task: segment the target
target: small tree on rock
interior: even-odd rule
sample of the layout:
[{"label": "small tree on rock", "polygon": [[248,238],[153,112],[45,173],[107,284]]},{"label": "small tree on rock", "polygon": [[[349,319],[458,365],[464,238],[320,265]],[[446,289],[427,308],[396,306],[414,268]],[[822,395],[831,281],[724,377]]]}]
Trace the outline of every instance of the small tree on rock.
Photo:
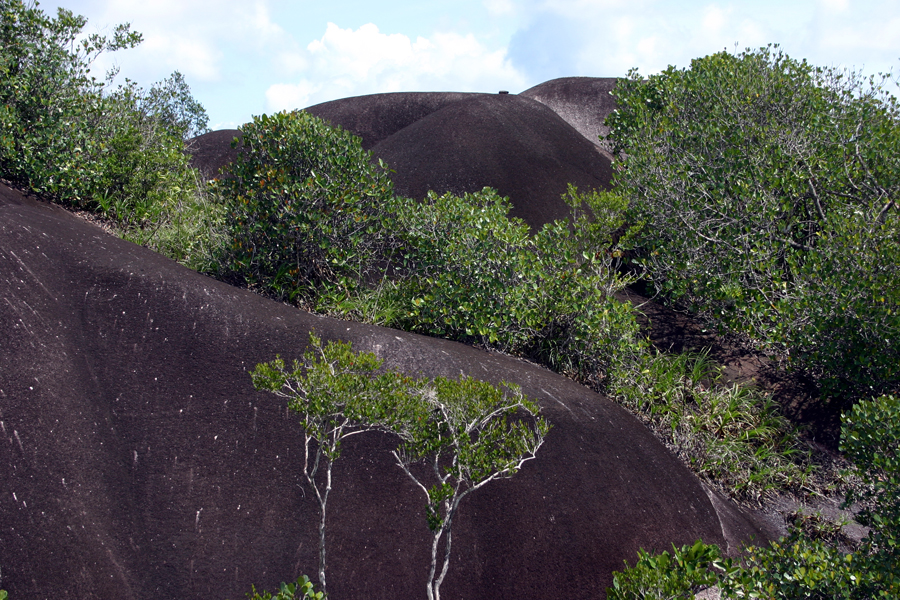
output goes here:
[{"label": "small tree on rock", "polygon": [[[403,441],[393,453],[397,463],[427,497],[426,520],[432,535],[431,563],[427,584],[428,600],[440,600],[440,587],[448,571],[451,548],[451,526],[460,503],[464,497],[495,479],[511,477],[529,460],[536,456],[550,425],[539,415],[539,407],[523,395],[517,386],[506,385],[506,392],[487,383],[466,377],[457,380],[438,378],[417,392],[418,401],[411,405],[393,428]],[[443,561],[439,576],[437,570],[439,547],[445,535]]]},{"label": "small tree on rock", "polygon": [[326,565],[325,532],[327,501],[332,488],[332,466],[340,455],[343,440],[353,435],[375,429],[386,429],[403,403],[403,390],[409,388],[408,381],[397,373],[376,374],[382,363],[373,353],[353,353],[350,343],[330,342],[323,347],[320,339],[311,333],[310,338],[311,350],[305,353],[302,361],[294,360],[292,370],[286,370],[284,361],[279,357],[269,363],[259,363],[251,373],[255,389],[269,391],[288,400],[288,407],[299,415],[304,433],[303,475],[315,494],[320,506],[319,541],[319,584],[323,593],[327,594],[325,573]]}]

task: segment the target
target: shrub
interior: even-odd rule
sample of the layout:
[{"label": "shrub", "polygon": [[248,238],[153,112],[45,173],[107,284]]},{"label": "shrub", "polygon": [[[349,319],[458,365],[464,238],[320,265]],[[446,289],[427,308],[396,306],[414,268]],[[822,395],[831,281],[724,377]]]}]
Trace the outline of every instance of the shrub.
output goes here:
[{"label": "shrub", "polygon": [[243,128],[243,152],[232,167],[232,176],[219,182],[227,207],[228,248],[220,256],[220,275],[283,300],[301,303],[321,311],[343,314],[432,335],[476,343],[514,354],[527,355],[599,388],[604,385],[613,369],[643,347],[630,308],[611,297],[630,280],[616,274],[613,235],[622,225],[624,201],[612,193],[581,193],[571,187],[566,197],[575,211],[570,221],[551,223],[533,237],[524,222],[508,217],[509,203],[492,190],[460,196],[431,194],[423,201],[394,197],[383,165],[375,166],[356,138],[302,111],[259,117]]},{"label": "shrub", "polygon": [[251,592],[246,595],[251,600],[301,600],[305,599],[318,600],[322,600],[326,597],[323,592],[315,592],[314,587],[306,575],[302,575],[298,579],[296,583],[286,583],[282,582],[277,593],[273,595],[265,590],[261,593],[257,592],[254,585]]},{"label": "shrub", "polygon": [[645,81],[635,70],[616,86],[617,110],[607,119],[611,129],[608,144],[617,156],[616,186],[630,201],[630,219],[643,226],[634,239],[639,258],[657,289],[700,310],[724,325],[749,334],[767,349],[789,355],[791,362],[818,377],[826,396],[857,398],[896,389],[900,382],[900,215],[896,201],[900,187],[900,106],[876,80],[808,65],[769,47],[734,55],[723,52],[692,61],[690,69],[671,68]]},{"label": "shrub", "polygon": [[205,129],[205,110],[195,101],[188,106],[189,90],[178,72],[146,94],[131,81],[111,91],[106,90],[115,73],[108,74],[106,83],[89,76],[91,63],[100,53],[135,47],[142,39],[126,25],[117,26],[111,39],[95,34],[76,42],[87,20],[62,8],[55,19],[19,0],[3,2],[0,41],[0,172],[14,182],[82,207],[100,209],[126,224],[143,223],[162,198],[168,198],[179,184],[186,192],[190,187],[188,159],[183,152],[183,135],[188,131],[182,123],[166,116],[178,108],[197,131]]},{"label": "shrub", "polygon": [[611,296],[629,282],[617,273],[611,253],[613,232],[621,225],[623,201],[611,193],[580,194],[572,187],[566,196],[575,211],[587,203],[597,217],[593,220],[576,211],[571,220],[550,223],[532,237],[525,222],[507,217],[509,202],[487,187],[481,192],[462,196],[429,194],[423,203],[406,203],[397,214],[403,269],[397,281],[395,296],[405,308],[399,312],[398,324],[407,329],[493,347],[512,354],[529,356],[599,389],[607,384],[610,373],[644,347],[630,306],[617,301]]},{"label": "shrub", "polygon": [[[855,462],[865,484],[861,491],[848,493],[847,504],[857,499],[865,504],[857,519],[872,529],[856,551],[844,553],[835,544],[836,536],[811,535],[804,527],[793,527],[788,536],[763,548],[747,547],[741,566],[719,558],[716,546],[694,545],[695,553],[681,558],[677,550],[673,560],[666,553],[653,557],[641,550],[637,564],[614,576],[614,588],[608,592],[610,598],[661,597],[691,597],[698,581],[701,585],[717,584],[726,598],[791,598],[867,600],[897,598],[900,593],[900,450],[900,401],[892,396],[883,396],[875,400],[859,402],[843,419],[841,449]],[[697,555],[707,560],[696,560]]]},{"label": "shrub", "polygon": [[242,151],[230,169],[231,177],[222,179],[218,185],[229,210],[226,219],[227,246],[220,258],[220,272],[223,277],[255,288],[279,299],[313,303],[318,294],[335,288],[344,293],[359,289],[372,276],[377,276],[381,259],[387,254],[385,237],[388,231],[383,222],[390,213],[392,185],[384,168],[371,164],[370,153],[363,150],[358,139],[342,129],[329,127],[325,122],[302,111],[294,111],[256,117],[242,128]]},{"label": "shrub", "polygon": [[99,53],[134,47],[142,38],[126,25],[116,27],[111,38],[94,34],[76,42],[87,20],[62,8],[55,19],[19,0],[0,3],[0,169],[0,173],[15,183],[79,208],[93,210],[116,223],[122,236],[151,247],[195,267],[208,262],[205,257],[216,243],[215,225],[221,209],[203,195],[183,147],[187,136],[205,131],[208,119],[202,106],[192,98],[183,77],[177,72],[145,93],[131,80],[113,89],[110,84],[116,72],[108,73],[105,83],[89,76],[90,66]]},{"label": "shrub", "polygon": [[865,488],[848,496],[847,502],[861,501],[865,506],[856,519],[871,529],[864,541],[858,553],[862,557],[860,561],[871,579],[871,594],[876,592],[883,597],[900,597],[900,398],[889,395],[871,401],[859,402],[843,420],[841,450],[854,462],[861,473]]},{"label": "shrub", "polygon": [[672,555],[665,551],[656,555],[651,555],[642,549],[638,553],[638,560],[634,567],[628,567],[622,572],[614,573],[612,588],[607,589],[607,600],[633,600],[641,598],[652,598],[662,600],[669,600],[693,598],[695,593],[718,583],[719,577],[716,567],[722,568],[718,546],[704,544],[699,540],[692,546],[683,546],[680,550],[674,546]]}]

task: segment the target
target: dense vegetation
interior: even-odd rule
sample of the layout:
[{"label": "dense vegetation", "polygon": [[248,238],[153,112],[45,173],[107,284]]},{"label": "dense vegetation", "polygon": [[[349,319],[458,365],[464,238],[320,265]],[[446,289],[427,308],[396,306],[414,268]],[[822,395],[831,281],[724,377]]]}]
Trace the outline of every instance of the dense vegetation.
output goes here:
[{"label": "dense vegetation", "polygon": [[613,240],[623,228],[627,203],[616,193],[567,191],[566,198],[573,210],[571,219],[550,223],[533,235],[522,221],[508,217],[510,204],[490,189],[462,196],[430,194],[424,201],[395,197],[382,165],[373,162],[354,137],[301,111],[258,117],[244,128],[242,155],[217,187],[228,210],[225,245],[218,256],[218,276],[275,298],[324,312],[467,342],[535,360],[618,399],[637,414],[702,477],[736,498],[758,501],[769,490],[814,488],[809,453],[769,398],[744,388],[717,386],[718,372],[708,361],[656,355],[641,336],[631,306],[612,297],[632,280],[619,272],[619,245],[628,241],[630,233]]},{"label": "dense vegetation", "polygon": [[659,294],[693,308],[724,329],[747,334],[757,345],[816,378],[823,398],[851,411],[844,416],[841,449],[856,466],[863,485],[847,494],[846,503],[865,501],[857,520],[873,527],[858,549],[842,552],[828,532],[840,527],[801,517],[789,537],[767,548],[749,549],[743,566],[720,560],[718,549],[700,544],[653,557],[642,551],[637,564],[617,576],[610,598],[689,597],[699,588],[717,583],[726,597],[843,598],[890,598],[900,593],[900,465],[897,461],[899,404],[894,396],[881,394],[900,390],[900,215],[896,200],[900,183],[900,104],[882,88],[889,78],[865,80],[854,74],[814,67],[769,47],[734,55],[724,52],[694,60],[689,69],[670,68],[645,80],[635,70],[615,88],[618,108],[608,119],[611,130],[607,145],[617,156],[616,190],[629,200],[628,219],[634,224],[631,250]]},{"label": "dense vegetation", "polygon": [[692,598],[697,591],[713,585],[718,586],[725,598],[763,598],[872,600],[900,597],[900,399],[893,396],[883,396],[875,400],[858,402],[843,420],[841,448],[856,465],[864,482],[862,496],[851,492],[846,501],[863,500],[866,508],[856,518],[871,529],[858,548],[848,552],[840,550],[828,535],[828,526],[806,528],[797,523],[788,537],[765,547],[747,549],[742,565],[721,557],[719,548],[701,543],[653,556],[641,550],[637,564],[615,575],[613,588],[608,591],[609,600],[623,600],[637,598]]},{"label": "dense vegetation", "polygon": [[614,89],[618,108],[608,119],[611,130],[607,143],[617,157],[616,188],[630,201],[629,218],[641,226],[633,239],[640,262],[657,290],[696,309],[723,326],[749,335],[760,346],[816,377],[824,395],[847,407],[852,401],[900,388],[900,179],[900,103],[883,88],[889,79],[864,79],[856,75],[793,60],[776,49],[764,48],[735,55],[724,52],[693,60],[689,69],[671,68],[646,80],[635,70]]},{"label": "dense vegetation", "polygon": [[185,140],[206,130],[207,117],[204,108],[191,97],[189,88],[178,71],[146,92],[131,81],[113,87],[114,72],[108,73],[102,81],[90,75],[91,64],[99,54],[134,47],[142,38],[127,25],[118,26],[109,38],[94,33],[78,41],[87,20],[61,8],[55,19],[21,0],[1,0],[0,5],[0,175],[15,184],[54,198],[68,206],[93,211],[112,221],[125,238],[150,246],[194,267],[201,267],[212,244],[219,211],[203,194],[185,151]]},{"label": "dense vegetation", "polygon": [[[619,588],[652,584],[687,590],[714,580],[739,598],[783,592],[803,597],[885,597],[897,591],[898,473],[898,416],[900,213],[896,203],[900,154],[897,102],[873,82],[800,63],[769,49],[735,55],[720,53],[643,80],[636,72],[617,86],[618,111],[611,116],[611,148],[619,157],[615,192],[567,192],[573,215],[532,234],[522,222],[508,217],[509,203],[490,189],[462,196],[430,194],[423,202],[395,197],[384,165],[373,163],[356,138],[299,111],[259,117],[243,127],[243,152],[229,177],[207,187],[189,166],[184,142],[205,129],[205,113],[178,72],[146,92],[130,81],[117,87],[89,76],[89,66],[100,52],[129,48],[141,40],[126,24],[108,38],[94,35],[76,42],[86,20],[63,10],[54,19],[19,0],[0,0],[0,176],[75,208],[90,210],[113,223],[119,234],[229,281],[312,310],[441,336],[531,358],[611,396],[637,414],[700,476],[741,501],[761,501],[768,493],[822,488],[809,451],[768,396],[745,388],[720,384],[718,368],[703,357],[657,353],[640,335],[631,306],[617,302],[612,294],[634,280],[619,271],[622,252],[628,250],[656,288],[817,377],[825,396],[847,409],[842,449],[859,466],[864,521],[874,525],[871,536],[851,556],[801,530],[773,548],[751,550],[746,567],[724,566],[715,549],[700,544],[663,558],[642,554],[637,569],[619,580]],[[312,587],[305,581],[280,593],[313,597]]]}]

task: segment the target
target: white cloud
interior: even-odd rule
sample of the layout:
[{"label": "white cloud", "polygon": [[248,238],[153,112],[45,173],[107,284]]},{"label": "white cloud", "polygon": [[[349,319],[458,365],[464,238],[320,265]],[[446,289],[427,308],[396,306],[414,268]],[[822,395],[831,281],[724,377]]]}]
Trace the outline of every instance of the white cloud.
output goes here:
[{"label": "white cloud", "polygon": [[499,16],[510,15],[515,12],[515,6],[513,0],[484,0],[483,5],[492,16]]},{"label": "white cloud", "polygon": [[705,8],[702,23],[702,28],[711,35],[720,35],[722,31],[726,26],[728,22],[728,13],[716,5],[711,5]]},{"label": "white cloud", "polygon": [[820,4],[828,11],[837,13],[841,12],[846,11],[849,6],[849,0],[820,0]]},{"label": "white cloud", "polygon": [[[226,54],[234,48],[253,53],[268,51],[279,56],[292,49],[292,39],[280,26],[272,21],[266,0],[196,0],[189,2],[178,0],[100,0],[91,6],[86,33],[99,32],[108,34],[117,23],[131,23],[132,29],[141,32],[144,40],[136,49],[109,55],[101,55],[96,64],[98,70],[105,70],[117,63],[127,67],[127,73],[131,78],[149,82],[160,78],[160,74],[164,69],[166,75],[177,68],[192,82],[216,82],[227,76],[230,66]],[[89,12],[77,6],[76,1],[75,12]],[[59,0],[59,4],[68,6],[70,2]]]},{"label": "white cloud", "polygon": [[414,41],[405,35],[383,33],[371,22],[356,29],[343,29],[329,22],[323,37],[308,44],[305,58],[309,65],[298,82],[272,84],[266,92],[267,109],[273,111],[298,108],[329,100],[362,94],[417,90],[487,91],[521,88],[525,78],[507,61],[505,49],[495,50],[487,48],[471,34],[466,35],[450,32],[435,33],[429,38],[419,36]]}]

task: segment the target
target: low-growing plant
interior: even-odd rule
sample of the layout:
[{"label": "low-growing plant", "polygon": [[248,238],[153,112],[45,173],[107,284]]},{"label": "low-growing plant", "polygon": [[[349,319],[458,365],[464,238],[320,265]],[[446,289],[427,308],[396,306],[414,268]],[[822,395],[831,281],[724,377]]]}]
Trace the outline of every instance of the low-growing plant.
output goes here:
[{"label": "low-growing plant", "polygon": [[871,586],[883,597],[900,597],[900,397],[889,395],[858,403],[843,418],[841,449],[859,470],[865,486],[851,492],[846,503],[858,501],[863,503],[864,507],[857,517],[858,521],[871,528],[869,534],[863,541],[857,554],[863,557],[861,561],[873,581]]},{"label": "low-growing plant", "polygon": [[313,585],[306,575],[301,575],[298,579],[296,583],[291,582],[289,583],[282,582],[278,591],[274,595],[265,590],[260,593],[252,585],[252,592],[247,594],[248,600],[302,600],[306,599],[315,600],[322,600],[326,597],[322,591],[316,592]]},{"label": "low-growing plant", "polygon": [[770,396],[737,384],[726,385],[721,382],[721,371],[708,357],[706,352],[695,355],[652,351],[645,354],[627,370],[620,371],[610,391],[614,398],[642,420],[698,476],[737,500],[759,502],[769,493],[788,491],[803,493],[817,490],[816,470],[809,448],[801,441],[798,430],[783,416]]},{"label": "low-growing plant", "polygon": [[717,584],[722,570],[731,565],[722,561],[718,547],[714,545],[707,545],[699,540],[694,545],[677,548],[673,545],[671,555],[665,551],[659,554],[652,555],[641,548],[638,552],[638,561],[632,568],[627,566],[623,571],[614,573],[612,588],[607,588],[607,600],[683,600],[693,599],[697,592]]}]

